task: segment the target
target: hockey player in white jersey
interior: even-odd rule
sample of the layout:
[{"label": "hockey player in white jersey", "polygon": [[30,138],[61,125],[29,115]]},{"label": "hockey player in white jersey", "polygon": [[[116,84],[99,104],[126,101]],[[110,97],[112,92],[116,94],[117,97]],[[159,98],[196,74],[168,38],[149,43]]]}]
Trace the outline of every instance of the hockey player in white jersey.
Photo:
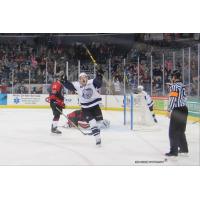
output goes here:
[{"label": "hockey player in white jersey", "polygon": [[79,81],[75,82],[72,82],[72,83],[67,80],[65,80],[64,86],[69,90],[76,92],[78,94],[80,103],[81,105],[81,109],[83,113],[85,119],[90,125],[90,127],[92,131],[92,135],[95,137],[96,141],[96,145],[101,145],[101,141],[100,130],[97,125],[97,121],[99,121],[103,120],[103,116],[99,105],[100,104],[102,99],[101,96],[97,90],[102,86],[102,79],[103,71],[99,69],[96,73],[96,77],[93,79],[88,79],[88,75],[85,73],[81,73],[79,76]]},{"label": "hockey player in white jersey", "polygon": [[154,104],[152,99],[151,99],[150,95],[146,94],[148,93],[144,91],[144,87],[141,85],[139,85],[137,89],[138,94],[139,93],[142,93],[143,94],[145,99],[147,103],[147,105],[151,113],[155,123],[157,123],[157,118],[156,120],[155,113],[153,111],[153,104]]}]

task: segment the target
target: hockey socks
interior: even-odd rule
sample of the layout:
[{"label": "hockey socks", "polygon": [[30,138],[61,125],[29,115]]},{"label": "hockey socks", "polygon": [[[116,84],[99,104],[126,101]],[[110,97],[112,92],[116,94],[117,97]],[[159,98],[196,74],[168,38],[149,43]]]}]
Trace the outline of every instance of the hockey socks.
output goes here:
[{"label": "hockey socks", "polygon": [[93,127],[92,129],[91,127],[92,133],[92,134],[95,138],[96,142],[96,145],[101,145],[101,138],[100,133],[100,129],[96,128],[98,127]]},{"label": "hockey socks", "polygon": [[51,131],[52,133],[61,134],[62,132],[57,129],[57,127],[58,121],[52,121]]}]

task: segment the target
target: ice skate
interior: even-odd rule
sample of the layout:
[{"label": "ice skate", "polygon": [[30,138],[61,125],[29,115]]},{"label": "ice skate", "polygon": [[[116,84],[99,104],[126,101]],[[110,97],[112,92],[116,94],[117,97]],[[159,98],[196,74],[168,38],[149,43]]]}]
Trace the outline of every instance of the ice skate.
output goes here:
[{"label": "ice skate", "polygon": [[60,134],[61,134],[63,133],[56,128],[58,127],[53,127],[53,124],[51,128],[51,133]]},{"label": "ice skate", "polygon": [[178,157],[178,154],[177,153],[169,152],[170,153],[165,153],[165,155],[169,160],[173,161],[177,161]]},{"label": "ice skate", "polygon": [[179,152],[178,152],[180,156],[185,157],[189,157],[189,152],[187,151],[183,151],[179,150]]},{"label": "ice skate", "polygon": [[168,153],[165,153],[165,156],[170,157],[177,157],[179,155],[171,152]]},{"label": "ice skate", "polygon": [[157,119],[155,118],[154,117],[154,122],[157,123],[158,123]]},{"label": "ice skate", "polygon": [[99,148],[101,145],[101,139],[100,134],[99,134],[95,136],[96,144]]}]

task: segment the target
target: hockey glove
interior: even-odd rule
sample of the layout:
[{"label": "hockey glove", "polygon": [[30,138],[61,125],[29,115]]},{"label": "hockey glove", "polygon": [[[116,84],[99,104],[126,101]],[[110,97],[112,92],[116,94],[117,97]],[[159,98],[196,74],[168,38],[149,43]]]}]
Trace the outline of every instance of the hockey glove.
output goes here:
[{"label": "hockey glove", "polygon": [[62,84],[65,84],[67,81],[67,77],[68,76],[64,75],[60,78],[62,79],[60,80]]},{"label": "hockey glove", "polygon": [[60,100],[56,100],[56,105],[60,106],[61,108],[65,108],[65,104],[64,101]]},{"label": "hockey glove", "polygon": [[98,74],[96,75],[100,75],[103,76],[105,72],[100,68],[99,68],[96,73]]}]

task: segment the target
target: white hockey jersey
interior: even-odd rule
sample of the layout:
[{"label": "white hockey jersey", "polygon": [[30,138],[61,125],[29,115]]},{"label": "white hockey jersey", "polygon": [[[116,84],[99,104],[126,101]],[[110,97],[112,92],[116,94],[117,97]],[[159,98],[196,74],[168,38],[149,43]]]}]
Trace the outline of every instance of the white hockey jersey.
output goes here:
[{"label": "white hockey jersey", "polygon": [[143,94],[149,108],[153,106],[154,103],[153,102],[150,96],[151,95],[146,94],[148,93],[144,91],[142,91],[142,95]]},{"label": "white hockey jersey", "polygon": [[95,88],[93,83],[93,79],[88,80],[88,81],[86,86],[81,86],[79,82],[74,82],[72,83],[74,86],[79,96],[79,100],[82,108],[87,108],[92,107],[101,103],[102,98],[101,97],[97,90],[97,88]]}]

